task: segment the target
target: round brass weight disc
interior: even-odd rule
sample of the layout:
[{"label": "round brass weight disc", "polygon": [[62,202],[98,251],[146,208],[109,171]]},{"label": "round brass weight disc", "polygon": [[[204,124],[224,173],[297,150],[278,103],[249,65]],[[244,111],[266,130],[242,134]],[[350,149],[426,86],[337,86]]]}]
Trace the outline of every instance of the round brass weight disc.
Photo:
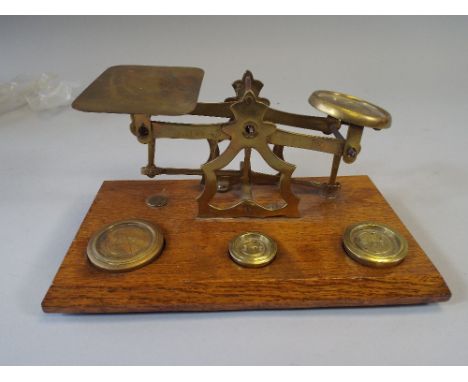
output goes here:
[{"label": "round brass weight disc", "polygon": [[160,229],[156,226],[148,222],[136,219],[116,222],[106,226],[94,234],[88,242],[87,253],[89,259],[96,267],[110,271],[126,271],[141,267],[147,264],[153,260],[161,253],[164,243],[164,238]]},{"label": "round brass weight disc", "polygon": [[408,245],[406,239],[388,226],[371,222],[365,222],[349,226],[344,233],[343,242],[344,247],[348,255],[353,259],[362,264],[374,267],[389,267],[397,265],[406,257],[408,250]]},{"label": "round brass weight disc", "polygon": [[166,197],[162,195],[150,195],[145,201],[148,206],[154,208],[162,207],[166,205],[167,205],[168,200],[167,197]]},{"label": "round brass weight disc", "polygon": [[260,267],[265,266],[273,261],[276,255],[277,250],[277,246],[274,240],[264,234],[256,232],[245,232],[234,238],[229,244],[229,252],[232,259],[241,266],[248,267]]},{"label": "round brass weight disc", "polygon": [[322,90],[317,90],[309,97],[309,103],[317,109],[335,118],[354,125],[371,127],[375,129],[382,129],[390,127],[391,123],[391,115],[385,110],[369,102],[354,96],[342,93]]}]

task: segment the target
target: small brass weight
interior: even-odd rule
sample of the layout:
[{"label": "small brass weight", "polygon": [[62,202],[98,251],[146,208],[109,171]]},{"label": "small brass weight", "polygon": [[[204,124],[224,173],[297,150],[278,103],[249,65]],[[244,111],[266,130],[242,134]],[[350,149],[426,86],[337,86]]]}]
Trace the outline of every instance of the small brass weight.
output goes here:
[{"label": "small brass weight", "polygon": [[[270,101],[260,95],[263,84],[248,71],[238,80],[233,83],[235,95],[220,102],[206,103],[197,101],[204,73],[200,68],[144,66],[114,66],[102,73],[73,103],[74,108],[83,111],[129,114],[131,118],[130,129],[137,139],[148,147],[148,163],[141,169],[141,173],[151,178],[161,174],[178,175],[201,175],[203,188],[198,198],[198,218],[271,217],[281,216],[293,218],[300,216],[298,207],[299,199],[292,190],[292,183],[300,183],[322,190],[324,195],[332,196],[340,190],[336,179],[340,162],[353,163],[361,151],[361,137],[365,126],[379,130],[391,127],[391,116],[387,111],[362,99],[341,93],[320,90],[313,92],[309,99],[310,104],[327,115],[323,117],[296,114],[280,111],[270,107]],[[207,161],[198,168],[167,168],[157,166],[155,159],[156,142],[162,138],[207,140],[209,151]],[[291,147],[317,151],[333,155],[329,180],[324,183],[296,179],[291,176],[297,166],[288,162],[284,156],[284,147]],[[274,185],[278,187],[282,202],[268,205],[260,203],[253,197],[252,188],[253,184]],[[177,116],[192,115],[226,118],[223,123],[201,124],[166,122],[152,118],[162,116]],[[224,207],[212,203],[216,194],[230,189],[235,185],[241,186],[241,197],[236,202]],[[251,156],[254,149],[277,174],[269,174],[252,171]],[[277,125],[284,125],[321,133],[326,136],[290,132],[280,129]],[[244,155],[239,170],[225,169],[240,152]],[[228,141],[227,147],[222,153],[218,144],[223,141]],[[346,134],[341,130],[347,126]]]}]

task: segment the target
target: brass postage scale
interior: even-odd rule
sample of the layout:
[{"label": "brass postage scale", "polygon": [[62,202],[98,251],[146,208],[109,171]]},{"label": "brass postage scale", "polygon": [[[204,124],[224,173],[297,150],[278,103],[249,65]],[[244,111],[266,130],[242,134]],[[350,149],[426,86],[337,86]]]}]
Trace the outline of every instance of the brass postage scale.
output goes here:
[{"label": "brass postage scale", "polygon": [[[263,84],[248,71],[233,84],[235,95],[220,102],[197,102],[204,73],[201,69],[184,67],[116,66],[105,70],[75,101],[72,106],[80,111],[130,114],[130,132],[148,149],[148,161],[140,173],[153,179],[159,175],[199,175],[200,181],[187,180],[105,181],[78,232],[42,304],[45,312],[86,313],[172,311],[199,311],[411,304],[444,301],[450,297],[450,292],[442,277],[367,176],[337,177],[340,162],[353,163],[361,151],[361,138],[365,127],[383,131],[391,126],[391,116],[386,110],[359,98],[341,93],[321,90],[312,93],[308,103],[326,115],[321,117],[289,113],[271,108],[269,100],[260,94]],[[168,168],[158,166],[155,156],[158,147],[166,138],[207,141],[207,161],[197,168]],[[331,170],[328,178],[293,178],[295,167],[284,155],[285,146],[322,152],[331,156]],[[193,115],[222,118],[222,123],[187,123],[165,122],[163,116]],[[272,173],[255,172],[251,164],[253,150],[271,167]],[[243,159],[238,170],[227,169],[240,153]],[[280,125],[295,127],[297,131],[281,129]],[[227,140],[227,148],[221,150],[219,144]]]}]

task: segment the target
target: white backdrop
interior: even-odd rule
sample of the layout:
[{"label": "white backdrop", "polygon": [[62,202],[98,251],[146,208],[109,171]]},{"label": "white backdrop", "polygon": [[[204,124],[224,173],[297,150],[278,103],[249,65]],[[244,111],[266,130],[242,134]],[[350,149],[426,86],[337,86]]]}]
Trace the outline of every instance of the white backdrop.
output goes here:
[{"label": "white backdrop", "polygon": [[[313,89],[328,89],[351,93],[374,102],[392,112],[394,124],[389,131],[365,130],[362,152],[354,165],[342,165],[340,174],[366,174],[370,176],[444,276],[454,295],[449,302],[424,306],[253,312],[72,316],[43,314],[39,305],[101,182],[107,179],[143,179],[138,173],[146,158],[146,149],[129,133],[127,116],[80,113],[69,108],[47,113],[36,113],[24,108],[0,116],[0,364],[466,364],[468,359],[468,325],[466,232],[468,171],[466,167],[468,88],[468,18],[458,17],[22,17],[0,17],[0,83],[19,75],[52,72],[86,86],[107,67],[118,64],[198,66],[206,70],[199,100],[216,102],[232,94],[231,83],[249,69],[266,84],[262,93],[276,109],[318,115],[306,101]],[[203,143],[166,141],[157,147],[161,165],[196,166],[206,158],[207,146]],[[286,150],[288,160],[299,165],[295,175],[328,175],[331,157],[300,150]]]}]

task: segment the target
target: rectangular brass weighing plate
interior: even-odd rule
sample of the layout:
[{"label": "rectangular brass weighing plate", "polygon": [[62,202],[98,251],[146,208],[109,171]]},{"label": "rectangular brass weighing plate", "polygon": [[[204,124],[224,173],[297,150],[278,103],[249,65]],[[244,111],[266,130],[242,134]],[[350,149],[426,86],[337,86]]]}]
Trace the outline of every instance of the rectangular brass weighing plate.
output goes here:
[{"label": "rectangular brass weighing plate", "polygon": [[164,67],[150,66],[125,65],[111,67],[102,73],[73,103],[72,107],[80,111],[132,114],[165,115],[183,115],[193,111],[197,103],[200,88],[204,73],[203,69],[186,67]]},{"label": "rectangular brass weighing plate", "polygon": [[[335,200],[324,199],[308,188],[295,185],[295,191],[301,198],[300,206],[301,218],[240,219],[197,219],[197,204],[194,199],[201,191],[197,180],[118,181],[104,182],[78,232],[42,304],[45,312],[88,313],[239,310],[415,304],[449,300],[450,292],[442,277],[369,178],[365,176],[339,177],[342,187]],[[96,268],[87,261],[86,246],[92,234],[108,223],[131,218],[144,219],[160,226],[166,238],[165,249],[157,260],[142,268],[126,273],[110,273]],[[346,227],[352,223],[369,220],[385,223],[400,232],[408,240],[409,252],[402,264],[392,268],[379,269],[363,266],[350,259],[343,250],[341,240]],[[243,231],[264,232],[278,243],[278,255],[271,264],[263,268],[242,268],[231,260],[228,253],[228,242]],[[167,206],[159,208],[149,208],[145,203],[146,196],[161,192],[169,197]]]}]

